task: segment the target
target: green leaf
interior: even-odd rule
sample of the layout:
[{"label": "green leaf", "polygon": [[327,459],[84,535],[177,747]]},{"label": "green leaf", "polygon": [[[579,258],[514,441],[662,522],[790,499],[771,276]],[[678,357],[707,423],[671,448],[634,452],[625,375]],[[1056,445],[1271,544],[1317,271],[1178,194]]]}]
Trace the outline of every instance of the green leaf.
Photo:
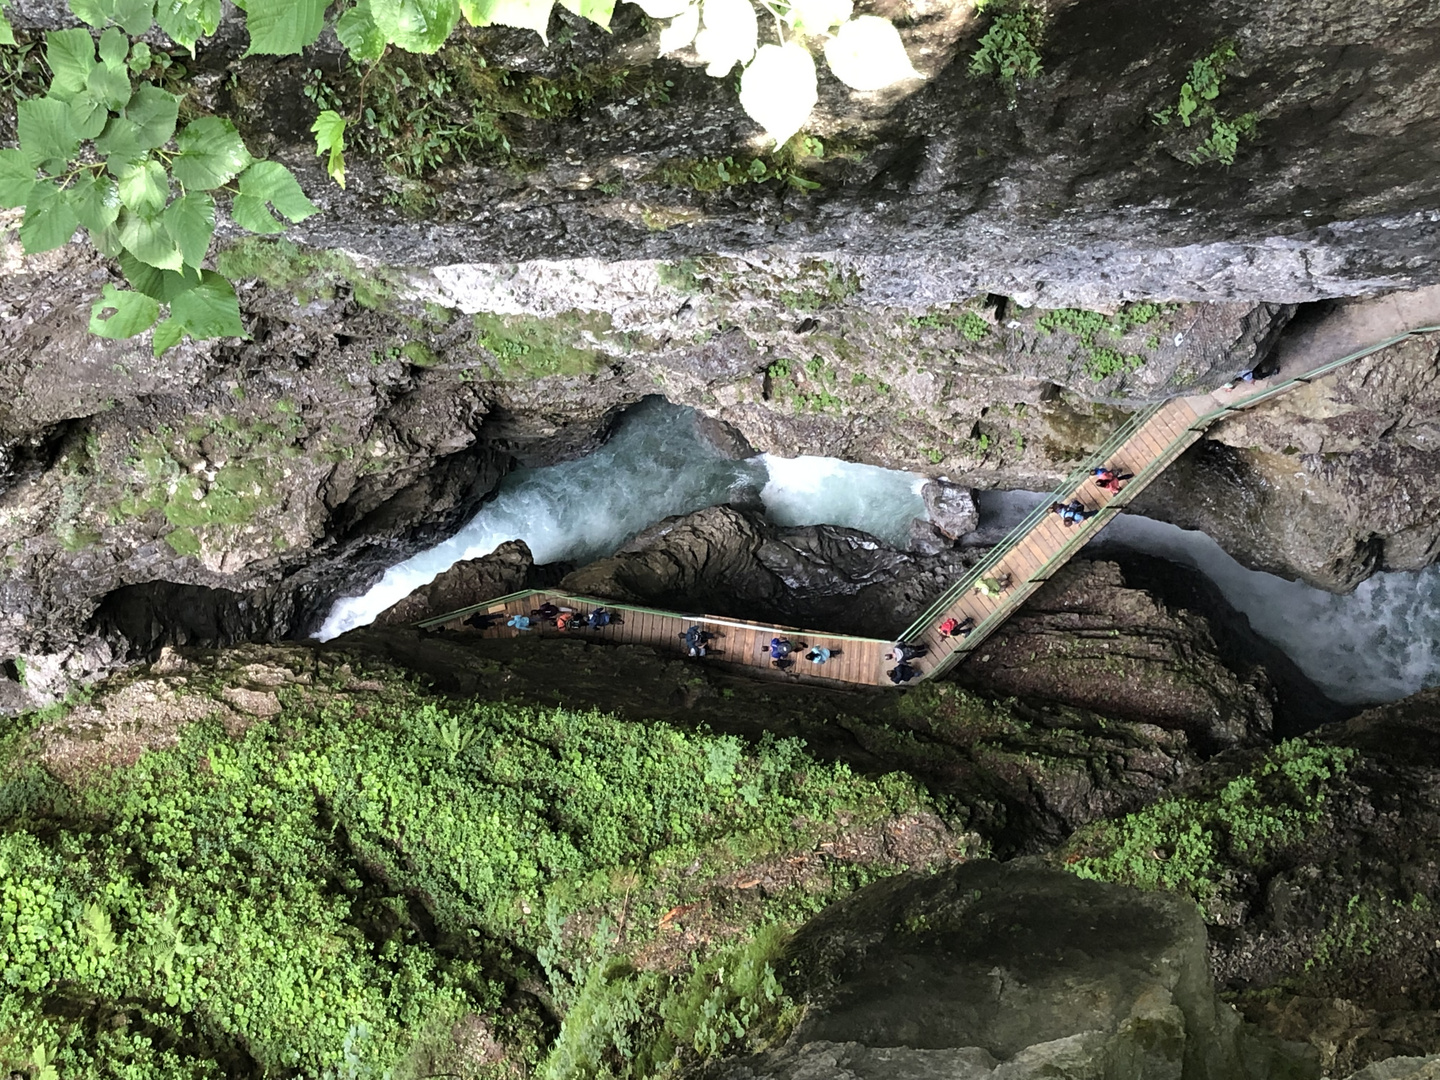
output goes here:
[{"label": "green leaf", "polygon": [[11,209],[25,205],[35,184],[36,178],[36,168],[32,161],[18,149],[0,149],[0,209]]},{"label": "green leaf", "polygon": [[460,18],[459,0],[371,0],[371,13],[376,26],[388,41],[410,52],[430,54],[436,52],[449,36]]},{"label": "green leaf", "polygon": [[236,222],[250,231],[265,234],[283,231],[284,226],[274,218],[266,207],[267,202],[273,206],[275,211],[293,222],[298,222],[318,212],[318,208],[310,202],[289,170],[276,162],[260,161],[251,165],[240,177],[239,192],[232,206],[232,215]]},{"label": "green leaf", "polygon": [[219,274],[205,270],[197,286],[175,297],[170,304],[171,318],[179,323],[186,333],[198,340],[222,337],[246,337],[240,317],[237,298],[230,282]]},{"label": "green leaf", "polygon": [[152,54],[148,45],[144,41],[135,43],[131,51],[127,64],[131,74],[137,76],[148,69],[152,63]]},{"label": "green leaf", "polygon": [[69,0],[69,8],[72,13],[83,22],[95,28],[103,28],[110,20],[114,12],[114,0]]},{"label": "green leaf", "polygon": [[237,0],[237,6],[247,13],[246,24],[250,37],[250,47],[246,54],[288,55],[298,53],[316,41],[323,26],[323,16],[329,0]]},{"label": "green leaf", "polygon": [[174,134],[178,116],[179,96],[167,92],[147,82],[138,87],[125,110],[125,118],[138,126],[136,137],[139,145],[148,149],[163,146]]},{"label": "green leaf", "polygon": [[284,232],[284,225],[275,220],[268,211],[264,201],[253,196],[237,195],[231,205],[231,216],[236,224],[252,232],[263,235],[270,235]]},{"label": "green leaf", "polygon": [[542,40],[548,41],[547,30],[554,4],[552,0],[493,0],[489,5],[488,18],[491,23],[525,29],[531,29],[538,33]]},{"label": "green leaf", "polygon": [[63,167],[77,152],[79,140],[70,123],[70,108],[66,102],[50,97],[20,101],[17,106],[17,128],[21,150],[34,164],[42,166],[55,163],[57,168]]},{"label": "green leaf", "polygon": [[325,110],[320,113],[311,129],[316,139],[316,155],[328,154],[327,171],[331,178],[343,189],[345,185],[344,163],[343,152],[345,144],[344,139],[346,120],[333,110]]},{"label": "green leaf", "polygon": [[375,24],[370,5],[370,0],[360,0],[355,6],[347,9],[336,22],[336,34],[354,61],[363,63],[378,60],[383,53],[386,43],[384,35]]},{"label": "green leaf", "polygon": [[205,117],[189,123],[177,138],[178,153],[171,163],[172,172],[176,180],[187,189],[207,190],[219,187],[235,177],[252,159],[235,127],[229,121],[213,117]]},{"label": "green leaf", "polygon": [[0,45],[7,45],[12,46],[16,44],[11,25],[3,12],[3,3],[0,3]]},{"label": "green leaf", "polygon": [[118,177],[118,188],[121,204],[138,215],[149,217],[159,214],[166,204],[169,193],[168,178],[164,168],[158,161],[152,159],[128,165]]},{"label": "green leaf", "polygon": [[125,34],[113,27],[105,30],[100,39],[98,50],[101,62],[112,67],[123,66],[129,52],[129,41]]},{"label": "green leaf", "polygon": [[80,223],[67,194],[52,183],[43,182],[36,185],[27,204],[24,218],[19,231],[23,249],[26,254],[34,254],[59,248],[68,242]]},{"label": "green leaf", "polygon": [[207,253],[215,226],[215,205],[212,196],[204,192],[191,192],[169,204],[161,217],[166,227],[179,248],[185,263],[197,269]]},{"label": "green leaf", "polygon": [[47,32],[46,60],[54,75],[50,89],[50,96],[64,100],[83,89],[92,69],[96,66],[95,55],[95,43],[87,29],[76,28],[60,31]]},{"label": "green leaf", "polygon": [[121,206],[116,183],[110,178],[87,171],[80,176],[70,190],[71,201],[82,225],[92,231],[102,231],[110,227],[117,219]]},{"label": "green leaf", "polygon": [[107,158],[107,169],[117,177],[132,163],[144,159],[148,154],[149,148],[141,144],[139,126],[129,119],[112,116],[101,136],[95,140],[96,150]]},{"label": "green leaf", "polygon": [[169,303],[175,296],[196,286],[200,279],[198,270],[193,276],[169,270],[160,270],[142,263],[127,251],[121,251],[118,258],[123,273],[134,289],[163,303]]},{"label": "green leaf", "polygon": [[560,0],[562,6],[573,13],[594,23],[608,30],[614,7],[615,0]]},{"label": "green leaf", "polygon": [[103,101],[110,110],[118,112],[126,107],[131,95],[131,86],[128,72],[122,63],[96,65],[91,71],[86,84],[86,90],[98,100]]},{"label": "green leaf", "polygon": [[[113,0],[114,13],[112,17],[126,33],[132,36],[140,36],[149,30],[155,18],[155,0]],[[148,45],[146,49],[148,55]]]},{"label": "green leaf", "polygon": [[125,254],[118,227],[114,225],[101,231],[89,230],[89,236],[92,246],[103,255],[110,258],[116,258]]},{"label": "green leaf", "polygon": [[119,225],[119,238],[122,244],[140,261],[158,269],[179,271],[183,265],[183,257],[163,223],[158,216],[143,216],[127,210],[121,213]]},{"label": "green leaf", "polygon": [[194,53],[194,45],[201,38],[213,34],[219,23],[220,13],[220,0],[159,0],[155,12],[155,21],[167,35],[178,44]]},{"label": "green leaf", "polygon": [[183,336],[183,329],[179,321],[172,317],[166,319],[156,326],[153,341],[154,356],[159,357],[170,348],[180,343]]},{"label": "green leaf", "polygon": [[71,127],[75,134],[82,139],[94,139],[102,132],[110,117],[110,111],[106,102],[87,89],[75,94],[69,101]]},{"label": "green leaf", "polygon": [[[144,332],[154,324],[159,315],[159,304],[155,299],[138,292],[117,290],[114,285],[108,283],[103,286],[102,295],[92,306],[89,326],[90,332],[102,337],[114,339],[128,338]],[[102,318],[103,313],[111,308],[112,314]]]}]

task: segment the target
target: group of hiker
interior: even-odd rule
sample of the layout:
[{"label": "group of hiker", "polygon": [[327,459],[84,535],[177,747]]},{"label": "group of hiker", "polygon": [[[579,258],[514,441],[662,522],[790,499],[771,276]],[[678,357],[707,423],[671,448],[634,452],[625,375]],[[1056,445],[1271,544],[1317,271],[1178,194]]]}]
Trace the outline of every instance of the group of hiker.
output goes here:
[{"label": "group of hiker", "polygon": [[597,607],[586,613],[577,612],[574,608],[563,607],[547,601],[527,614],[508,615],[504,612],[476,613],[464,620],[464,625],[481,630],[487,630],[501,624],[517,631],[526,632],[546,624],[552,624],[557,630],[566,631],[573,628],[596,629],[621,622],[619,614],[603,606]]},{"label": "group of hiker", "polygon": [[[621,621],[618,614],[601,605],[585,613],[547,601],[527,615],[499,613],[473,614],[464,624],[480,629],[491,629],[503,620],[505,626],[518,631],[528,631],[548,623],[561,632],[573,628],[599,628]],[[841,650],[792,642],[787,637],[775,636],[759,646],[774,667],[783,671],[792,667],[799,656],[819,669],[839,655]],[[912,662],[926,654],[927,646],[898,640],[882,658],[894,664],[886,671],[887,678],[897,686],[908,682],[922,674]],[[678,634],[685,652],[692,658],[706,657],[717,634],[694,623]],[[1095,468],[1090,476],[1097,488],[1110,495],[1118,494],[1133,475],[1111,466]],[[1055,502],[1049,507],[1067,527],[1087,521],[1098,513],[1077,498],[1065,503]],[[964,640],[977,628],[975,618],[948,616],[936,626],[941,638]],[[1013,580],[1009,573],[985,575],[974,583],[974,592],[981,597],[995,597],[1010,589]]]},{"label": "group of hiker", "polygon": [[[1066,527],[1083,523],[1099,513],[1099,508],[1089,508],[1078,498],[1065,503],[1053,502],[1050,507],[1050,511],[1058,515]],[[1121,471],[1109,466],[1093,469],[1091,477],[1097,488],[1111,496],[1119,494],[1125,482],[1133,478],[1133,474]]]},{"label": "group of hiker", "polygon": [[793,666],[795,656],[799,655],[815,666],[822,666],[841,654],[841,650],[818,646],[808,646],[803,643],[792,643],[788,638],[772,637],[767,645],[762,643],[759,651],[767,653],[773,666],[781,670],[786,670]]}]

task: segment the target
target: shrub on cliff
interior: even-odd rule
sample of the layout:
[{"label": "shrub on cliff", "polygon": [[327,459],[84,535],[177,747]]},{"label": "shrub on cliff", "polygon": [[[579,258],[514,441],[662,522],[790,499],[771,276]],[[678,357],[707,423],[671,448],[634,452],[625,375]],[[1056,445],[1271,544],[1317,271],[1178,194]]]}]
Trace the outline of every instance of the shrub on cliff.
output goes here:
[{"label": "shrub on cliff", "polygon": [[[157,686],[148,710],[202,716],[126,767],[77,772],[75,755],[57,758],[74,715],[8,742],[0,789],[0,1063],[10,1070],[57,1068],[63,1076],[400,1075],[536,1064],[565,1013],[568,1042],[619,1066],[629,1039],[612,1014],[605,1040],[577,1030],[608,972],[647,970],[647,1001],[670,1016],[664,1040],[642,1030],[651,1064],[723,1044],[783,1003],[766,994],[766,941],[852,885],[894,868],[863,858],[784,878],[762,895],[742,887],[755,863],[793,864],[845,831],[920,807],[919,791],[899,778],[866,780],[812,758],[792,739],[755,744],[590,712],[445,701],[387,674],[382,682],[289,685],[261,721],[226,706],[226,674],[208,695],[190,685]],[[719,991],[715,966],[751,954],[755,993]],[[673,946],[687,904],[704,914],[706,928]],[[130,737],[100,722],[102,746]],[[105,716],[103,696],[85,715]],[[746,943],[763,927],[760,950]]]}]

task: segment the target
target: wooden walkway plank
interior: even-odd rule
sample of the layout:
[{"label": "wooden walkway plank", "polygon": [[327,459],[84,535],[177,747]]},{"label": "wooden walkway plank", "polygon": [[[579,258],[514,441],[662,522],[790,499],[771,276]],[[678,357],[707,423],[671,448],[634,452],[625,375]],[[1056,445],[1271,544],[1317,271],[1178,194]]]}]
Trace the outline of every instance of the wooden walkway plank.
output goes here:
[{"label": "wooden walkway plank", "polygon": [[[905,632],[928,651],[913,664],[924,678],[943,671],[978,647],[1062,565],[1203,434],[1203,426],[1225,414],[1269,397],[1277,387],[1239,395],[1221,392],[1170,399],[1124,429],[1129,433],[1105,455],[1098,452],[1050,498],[1061,503],[1077,500],[1088,509],[1112,509],[1072,528],[1048,511],[1038,513],[1026,533],[1010,538],[1008,548],[994,551],[953,585]],[[658,611],[590,597],[571,596],[551,590],[534,590],[478,603],[418,622],[421,630],[442,630],[493,637],[561,636],[554,624],[539,624],[526,632],[504,625],[511,616],[526,615],[547,602],[576,611],[577,625],[563,634],[587,641],[648,646],[662,653],[686,658],[685,631],[695,624],[715,635],[709,655],[692,662],[738,669],[767,677],[835,684],[889,686],[886,673],[895,663],[883,659],[893,642],[714,616]],[[1134,475],[1117,494],[1103,491],[1085,473],[1103,464]],[[798,647],[784,670],[772,666],[767,648],[772,637],[787,638]],[[977,631],[963,639],[941,637],[938,626],[947,617],[975,620]],[[1423,327],[1327,363],[1318,371],[1327,371],[1415,333],[1440,332],[1440,327]],[[999,596],[979,594],[972,584],[984,577],[1001,578],[1008,574],[1012,580]],[[619,618],[604,628],[591,629],[583,625],[585,615],[603,605]],[[831,659],[822,666],[806,661],[799,643],[831,649]],[[492,628],[478,630],[465,622],[475,612],[503,616]],[[1313,373],[1290,374],[1280,390]]]}]

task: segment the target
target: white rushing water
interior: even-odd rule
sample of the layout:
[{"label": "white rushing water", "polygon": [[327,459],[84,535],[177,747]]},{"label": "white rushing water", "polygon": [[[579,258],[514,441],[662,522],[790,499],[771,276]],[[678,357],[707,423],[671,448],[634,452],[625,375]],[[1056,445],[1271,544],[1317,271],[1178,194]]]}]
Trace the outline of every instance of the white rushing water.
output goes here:
[{"label": "white rushing water", "polygon": [[[1356,704],[1395,700],[1440,682],[1440,565],[1419,571],[1375,574],[1349,595],[1335,595],[1299,582],[1242,567],[1206,534],[1135,515],[1120,514],[1086,550],[1099,555],[1119,548],[1153,555],[1199,570],[1218,587],[1229,603],[1247,617],[1256,632],[1283,650],[1333,700]],[[997,539],[1048,495],[1025,492],[992,492],[979,494],[984,539]]]},{"label": "white rushing water", "polygon": [[459,561],[481,557],[509,539],[524,539],[538,564],[566,561],[581,563],[610,554],[634,534],[664,518],[730,502],[763,502],[769,519],[781,525],[837,524],[863,530],[901,547],[908,543],[911,518],[926,514],[919,493],[924,477],[819,457],[787,458],[764,455],[741,462],[724,456],[698,433],[694,411],[651,398],[628,412],[604,446],[581,459],[549,467],[514,471],[503,480],[496,496],[450,539],[393,567],[365,595],[337,600],[316,636],[323,641],[372,621],[378,614]]},{"label": "white rushing water", "polygon": [[[765,455],[741,462],[726,457],[698,434],[694,412],[653,398],[630,410],[606,445],[582,459],[547,468],[519,470],[505,477],[496,496],[452,538],[388,570],[365,595],[337,600],[317,637],[325,640],[363,624],[458,561],[480,557],[509,539],[525,539],[538,563],[587,561],[609,554],[637,532],[664,518],[727,502],[763,502],[768,518],[780,525],[838,524],[867,531],[898,547],[907,547],[911,518],[924,515],[920,476],[817,457],[785,458]],[[1122,548],[1158,556],[1202,571],[1263,636],[1285,651],[1316,684],[1337,701],[1356,703],[1393,700],[1440,682],[1440,568],[1375,575],[1352,594],[1339,596],[1240,566],[1205,534],[1122,513],[1091,546],[1096,553]],[[1024,492],[993,492],[980,494],[981,528],[971,539],[993,543],[1046,495]]]}]

